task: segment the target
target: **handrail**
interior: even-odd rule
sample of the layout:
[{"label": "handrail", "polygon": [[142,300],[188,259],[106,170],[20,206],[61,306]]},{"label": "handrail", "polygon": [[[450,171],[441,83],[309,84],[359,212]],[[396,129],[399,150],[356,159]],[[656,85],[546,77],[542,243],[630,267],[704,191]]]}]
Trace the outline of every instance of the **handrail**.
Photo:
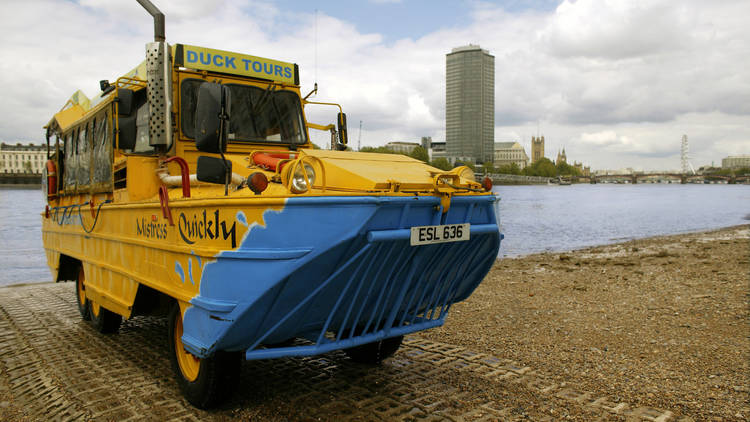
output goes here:
[{"label": "handrail", "polygon": [[115,82],[115,86],[118,88],[124,88],[130,86],[137,86],[145,88],[147,87],[147,81],[136,77],[123,76],[118,78]]},{"label": "handrail", "polygon": [[187,162],[182,158],[178,156],[173,156],[163,160],[163,163],[168,163],[174,161],[180,166],[182,180],[183,198],[190,198],[191,194],[190,189],[190,177],[189,168]]}]

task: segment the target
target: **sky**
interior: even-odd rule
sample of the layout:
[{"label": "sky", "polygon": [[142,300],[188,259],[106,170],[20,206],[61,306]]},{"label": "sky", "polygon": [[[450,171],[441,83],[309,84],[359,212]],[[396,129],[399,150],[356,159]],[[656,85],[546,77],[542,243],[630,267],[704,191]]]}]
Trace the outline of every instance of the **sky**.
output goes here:
[{"label": "sky", "polygon": [[[317,101],[340,102],[348,116],[350,145],[379,146],[391,141],[418,141],[422,135],[445,141],[445,55],[455,47],[476,43],[495,56],[495,142],[519,141],[530,155],[531,136],[545,135],[545,156],[555,160],[558,149],[565,148],[569,162],[578,161],[597,169],[679,170],[681,137],[687,135],[692,166],[720,165],[722,157],[750,153],[750,30],[745,19],[750,15],[748,0],[527,0],[484,1],[372,0],[351,1],[321,0],[151,0],[166,14],[166,41],[240,52],[299,64],[303,95],[318,83]],[[98,93],[99,79],[114,80],[144,59],[145,44],[153,39],[153,20],[135,0],[4,0],[0,6],[0,84],[4,90],[0,107],[0,142],[43,142],[43,126],[78,88],[91,97]],[[333,123],[336,109],[307,105],[306,113],[310,122]],[[328,134],[311,130],[312,139],[321,146],[328,142]]]}]

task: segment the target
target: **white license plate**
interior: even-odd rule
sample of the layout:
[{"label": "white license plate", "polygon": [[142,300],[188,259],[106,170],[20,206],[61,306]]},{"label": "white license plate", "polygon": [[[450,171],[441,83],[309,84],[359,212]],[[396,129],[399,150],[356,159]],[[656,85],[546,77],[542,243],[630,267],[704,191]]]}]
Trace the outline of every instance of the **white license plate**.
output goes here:
[{"label": "white license plate", "polygon": [[455,224],[428,226],[419,226],[411,228],[410,242],[411,246],[419,245],[461,241],[465,241],[470,239],[470,223]]}]

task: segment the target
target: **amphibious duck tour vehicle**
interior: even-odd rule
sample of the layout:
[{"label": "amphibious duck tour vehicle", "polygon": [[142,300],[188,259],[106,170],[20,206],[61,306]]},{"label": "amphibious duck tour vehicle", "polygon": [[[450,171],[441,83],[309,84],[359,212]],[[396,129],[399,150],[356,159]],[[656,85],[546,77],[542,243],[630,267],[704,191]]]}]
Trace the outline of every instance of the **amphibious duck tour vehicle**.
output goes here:
[{"label": "amphibious duck tour vehicle", "polygon": [[[345,114],[338,112],[336,125],[320,125],[305,121],[305,107],[320,104],[301,96],[298,65],[249,55],[180,44],[168,45],[164,37],[164,16],[147,0],[138,0],[155,17],[155,41],[146,45],[146,61],[112,83],[101,81],[102,93],[90,101],[79,90],[46,125],[48,157],[45,193],[48,204],[42,216],[44,248],[55,280],[75,280],[79,314],[101,332],[116,332],[122,320],[139,315],[168,315],[170,357],[179,385],[189,401],[200,408],[215,405],[234,387],[242,360],[314,355],[340,349],[357,362],[377,363],[396,352],[405,334],[442,325],[452,304],[467,298],[482,280],[496,258],[501,238],[493,209],[494,197],[466,166],[444,172],[407,156],[348,151]],[[309,129],[331,131],[331,149],[316,149],[309,139]]]}]

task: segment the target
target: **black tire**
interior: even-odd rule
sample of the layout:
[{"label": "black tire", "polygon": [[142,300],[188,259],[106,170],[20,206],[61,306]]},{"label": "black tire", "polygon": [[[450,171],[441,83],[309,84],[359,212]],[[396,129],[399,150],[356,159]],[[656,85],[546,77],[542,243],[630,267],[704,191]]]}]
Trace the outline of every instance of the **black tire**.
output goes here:
[{"label": "black tire", "polygon": [[[189,354],[184,348],[181,340],[182,326],[182,316],[179,305],[175,303],[169,313],[168,334],[169,351],[171,364],[179,386],[183,394],[192,405],[201,409],[208,409],[216,406],[228,398],[238,385],[242,361],[242,352],[232,352],[218,351],[211,357],[199,359]],[[184,371],[179,360],[184,358],[193,359],[187,366],[198,365],[197,372],[190,373],[191,368]]]},{"label": "black tire", "polygon": [[105,334],[110,333],[114,333],[118,331],[122,321],[122,316],[111,311],[110,311],[90,300],[88,301],[89,307],[89,313],[93,327],[99,332]]},{"label": "black tire", "polygon": [[381,340],[350,348],[344,350],[348,357],[354,361],[360,363],[375,365],[392,356],[399,348],[403,340],[403,336],[399,336]]},{"label": "black tire", "polygon": [[90,315],[88,303],[89,302],[85,295],[85,276],[83,266],[79,264],[79,267],[76,282],[76,296],[79,313],[81,314],[82,319],[87,321],[90,320]]}]

